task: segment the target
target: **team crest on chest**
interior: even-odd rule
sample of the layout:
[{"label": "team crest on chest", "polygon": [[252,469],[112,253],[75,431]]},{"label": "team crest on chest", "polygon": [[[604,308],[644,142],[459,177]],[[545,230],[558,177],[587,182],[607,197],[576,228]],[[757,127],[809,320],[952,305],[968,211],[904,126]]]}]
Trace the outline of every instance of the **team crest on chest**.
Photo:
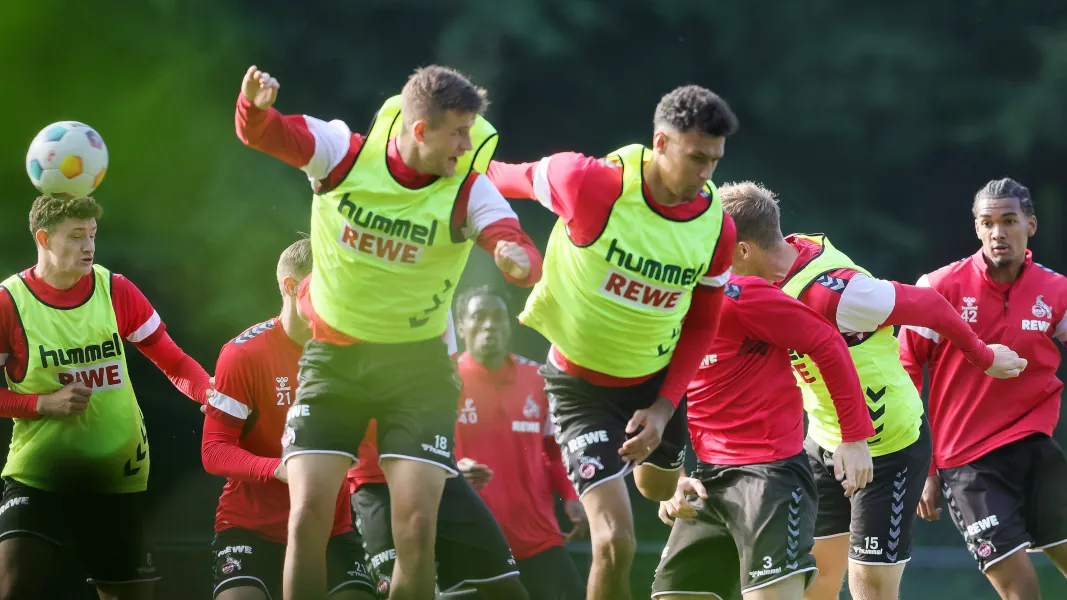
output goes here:
[{"label": "team crest on chest", "polygon": [[540,417],[540,408],[537,403],[533,398],[531,394],[526,398],[523,412],[523,416],[528,419],[535,419]]},{"label": "team crest on chest", "polygon": [[1038,295],[1032,308],[1032,313],[1034,317],[1041,319],[1051,319],[1053,314],[1052,307],[1043,301],[1043,295]]}]

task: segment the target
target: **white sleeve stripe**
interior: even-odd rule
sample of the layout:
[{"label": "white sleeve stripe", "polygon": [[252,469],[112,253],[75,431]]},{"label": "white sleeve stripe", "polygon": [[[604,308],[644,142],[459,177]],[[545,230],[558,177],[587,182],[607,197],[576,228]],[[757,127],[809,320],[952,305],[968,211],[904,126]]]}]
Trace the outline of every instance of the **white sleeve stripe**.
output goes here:
[{"label": "white sleeve stripe", "polygon": [[314,152],[308,163],[303,169],[313,183],[326,178],[343,159],[350,147],[352,133],[347,125],[343,121],[335,120],[328,122],[304,115],[304,119],[308,129],[315,141]]},{"label": "white sleeve stripe", "polygon": [[467,211],[466,225],[463,233],[469,238],[475,238],[491,224],[504,219],[518,219],[517,215],[506,200],[485,174],[479,174],[471,188]]},{"label": "white sleeve stripe", "polygon": [[699,280],[698,285],[710,287],[723,287],[727,282],[731,274],[731,269],[727,269],[725,272],[717,276],[708,276],[706,275]]},{"label": "white sleeve stripe", "polygon": [[876,331],[889,317],[895,306],[896,289],[891,282],[870,277],[862,273],[855,273],[841,293],[836,315],[839,330],[845,333],[864,333]]},{"label": "white sleeve stripe", "polygon": [[250,416],[251,410],[248,406],[231,397],[217,391],[210,400],[210,405],[214,408],[233,417],[244,420]]},{"label": "white sleeve stripe", "polygon": [[928,328],[906,325],[902,328],[913,331],[919,335],[932,341],[936,344],[940,342],[941,336],[936,332]]},{"label": "white sleeve stripe", "polygon": [[925,274],[923,274],[916,283],[916,287],[931,287],[928,276]]},{"label": "white sleeve stripe", "polygon": [[452,356],[458,352],[458,345],[452,309],[451,306],[448,310],[448,319],[446,329],[443,335],[443,339],[446,345],[449,355]]},{"label": "white sleeve stripe", "polygon": [[132,343],[137,343],[142,341],[154,333],[159,327],[161,323],[161,320],[157,312],[154,311],[150,318],[135,331],[128,336],[126,339]]},{"label": "white sleeve stripe", "polygon": [[533,181],[533,189],[536,200],[549,210],[553,210],[551,186],[548,177],[548,170],[551,157],[544,157],[538,164],[535,169]]}]

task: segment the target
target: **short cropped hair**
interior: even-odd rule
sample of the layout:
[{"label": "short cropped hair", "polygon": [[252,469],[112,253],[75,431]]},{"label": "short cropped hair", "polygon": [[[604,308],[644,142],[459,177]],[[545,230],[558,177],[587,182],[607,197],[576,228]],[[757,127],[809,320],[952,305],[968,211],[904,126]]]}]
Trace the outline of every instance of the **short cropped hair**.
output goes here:
[{"label": "short cropped hair", "polygon": [[753,242],[763,249],[771,248],[782,239],[780,220],[780,210],[777,197],[772,191],[757,183],[748,181],[725,184],[719,191],[723,209],[734,221],[737,231],[737,240]]},{"label": "short cropped hair", "polygon": [[59,199],[43,195],[36,198],[29,213],[29,228],[32,235],[42,229],[46,230],[49,234],[53,233],[56,227],[67,219],[100,219],[103,210],[93,197],[89,196],[75,199]]},{"label": "short cropped hair", "polygon": [[285,277],[292,277],[299,282],[311,274],[313,265],[312,248],[310,239],[301,239],[284,250],[279,259],[277,267],[277,278],[282,281]]},{"label": "short cropped hair", "polygon": [[483,114],[487,105],[486,91],[472,84],[466,76],[451,68],[435,65],[418,68],[410,77],[401,92],[401,107],[406,123],[410,125],[416,120],[425,120],[432,126],[439,124],[447,112],[451,110],[463,113]]},{"label": "short cropped hair", "polygon": [[1034,216],[1035,211],[1028,188],[1009,177],[997,180],[991,180],[976,193],[972,206],[972,214],[977,218],[979,201],[985,199],[992,199],[1013,198],[1019,201],[1020,207],[1025,216],[1029,217]]},{"label": "short cropped hair", "polygon": [[480,286],[468,288],[459,294],[456,301],[456,305],[457,321],[466,317],[469,309],[470,301],[476,297],[487,296],[499,298],[504,303],[505,307],[509,307],[509,295],[505,290],[497,286],[491,285]]},{"label": "short cropped hair", "polygon": [[687,85],[673,90],[662,98],[656,108],[654,118],[655,129],[671,128],[681,132],[687,132],[694,129],[711,136],[729,136],[736,132],[739,126],[737,118],[724,99],[707,89],[696,85]]}]

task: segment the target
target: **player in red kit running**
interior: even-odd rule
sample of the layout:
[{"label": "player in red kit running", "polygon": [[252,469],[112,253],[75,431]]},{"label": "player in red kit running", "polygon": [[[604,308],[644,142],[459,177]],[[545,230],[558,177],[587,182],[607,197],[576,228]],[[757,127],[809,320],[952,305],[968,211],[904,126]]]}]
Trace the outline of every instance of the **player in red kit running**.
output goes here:
[{"label": "player in red kit running", "polygon": [[37,265],[4,280],[0,289],[0,356],[7,390],[0,386],[0,416],[16,420],[3,471],[3,496],[0,502],[0,598],[40,598],[47,583],[58,545],[72,544],[101,600],[142,600],[150,598],[158,577],[146,540],[143,508],[151,461],[147,433],[126,364],[124,342],[129,342],[148,358],[188,397],[203,404],[212,393],[208,373],[176,345],[150,303],[131,281],[94,263],[97,222],[103,211],[93,198],[63,200],[40,196],[32,205],[28,222],[37,247]]},{"label": "player in red kit running", "polygon": [[1063,384],[1055,375],[1062,359],[1055,342],[1067,343],[1067,278],[1033,261],[1027,240],[1037,232],[1037,221],[1028,189],[1011,179],[992,180],[976,193],[972,208],[975,230],[983,246],[974,255],[922,276],[918,284],[941,293],[983,341],[1007,344],[1028,362],[1018,379],[1000,382],[985,377],[967,362],[956,347],[944,343],[938,333],[922,328],[904,328],[899,355],[918,388],[922,389],[924,364],[929,372],[929,415],[933,436],[933,466],[919,505],[919,515],[931,521],[939,517],[941,493],[947,498],[951,517],[976,561],[1002,598],[1039,598],[1037,573],[1023,550],[1042,551],[1067,575],[1067,459],[1051,435],[1059,419]]},{"label": "player in red kit running", "polygon": [[636,545],[631,505],[624,478],[632,471],[640,493],[653,500],[672,497],[684,457],[686,436],[684,392],[715,332],[734,245],[734,224],[722,211],[717,190],[710,179],[725,151],[726,138],[737,129],[737,119],[725,101],[708,89],[692,85],[677,88],[661,99],[654,112],[652,148],[633,143],[600,160],[573,153],[558,153],[531,164],[490,163],[489,176],[507,197],[535,199],[558,216],[548,243],[543,277],[530,296],[519,321],[543,334],[553,344],[542,372],[566,467],[588,515],[593,551],[587,593],[589,600],[624,600],[631,599],[629,577]]},{"label": "player in red kit running", "polygon": [[508,308],[503,293],[486,286],[465,291],[457,298],[458,332],[467,349],[457,360],[464,386],[456,429],[456,454],[458,462],[500,524],[517,562],[522,582],[532,600],[584,600],[584,585],[564,545],[564,538],[555,514],[555,495],[560,495],[577,534],[586,528],[585,512],[567,476],[544,394],[544,380],[538,373],[539,364],[507,352],[510,331]]},{"label": "player in red kit running", "polygon": [[[502,530],[487,506],[474,489],[470,481],[484,482],[484,470],[471,470],[470,465],[458,465],[465,477],[452,478],[445,482],[436,529],[436,547],[441,558],[437,567],[437,586],[444,593],[459,595],[475,593],[484,600],[525,600],[529,597],[520,580],[516,562]],[[377,422],[371,421],[359,450],[359,464],[348,473],[353,518],[364,536],[364,543],[373,573],[378,579],[378,591],[384,596],[388,595],[395,566],[396,554],[391,524],[392,502],[384,474],[379,466]],[[443,339],[452,357],[457,353],[456,331],[450,309],[448,323]]]},{"label": "player in red kit running", "polygon": [[734,270],[739,274],[761,276],[811,308],[840,330],[860,379],[876,434],[868,440],[875,471],[873,483],[845,498],[835,478],[832,457],[840,439],[840,422],[820,370],[799,350],[791,353],[794,370],[805,399],[808,423],[805,445],[819,492],[814,551],[820,576],[805,593],[805,600],[837,600],[847,570],[851,595],[869,600],[897,600],[905,564],[910,560],[915,514],[931,457],[929,426],[923,418],[922,402],[900,360],[898,344],[891,327],[896,324],[919,324],[941,332],[973,362],[995,377],[1016,376],[1020,358],[1008,349],[986,347],[940,295],[930,290],[875,278],[834,247],[824,235],[782,235],[778,202],[772,191],[751,182],[726,184],[720,191],[725,211],[734,218],[741,240]]},{"label": "player in red kit running", "polygon": [[[298,367],[303,345],[312,335],[298,308],[297,293],[300,282],[310,274],[312,265],[311,242],[303,239],[286,248],[278,261],[277,278],[283,301],[281,315],[250,328],[223,347],[216,369],[217,392],[206,409],[202,455],[207,472],[228,478],[217,508],[213,546],[215,587],[213,597],[222,600],[264,600],[279,596],[289,513],[289,501],[285,469],[281,461],[281,440],[287,413],[294,401]],[[347,489],[342,489],[337,497],[333,527],[327,551],[327,587],[331,598],[351,600],[374,600],[375,586],[365,569],[362,542],[352,528]]]},{"label": "player in red kit running", "polygon": [[[661,505],[661,518],[677,517],[656,572],[652,598],[678,600],[700,596],[710,598],[734,598],[739,591],[746,600],[801,600],[806,584],[817,574],[813,550],[817,500],[816,485],[804,451],[804,405],[790,366],[790,350],[808,354],[823,372],[842,426],[842,441],[833,456],[839,492],[850,495],[870,481],[874,472],[866,440],[874,431],[846,344],[835,328],[813,311],[760,277],[733,276],[728,281],[717,335],[687,391],[689,431],[698,461],[697,469],[679,482],[676,496]],[[749,240],[750,232],[738,227],[738,240]],[[700,497],[691,504],[687,498],[692,492]]]}]

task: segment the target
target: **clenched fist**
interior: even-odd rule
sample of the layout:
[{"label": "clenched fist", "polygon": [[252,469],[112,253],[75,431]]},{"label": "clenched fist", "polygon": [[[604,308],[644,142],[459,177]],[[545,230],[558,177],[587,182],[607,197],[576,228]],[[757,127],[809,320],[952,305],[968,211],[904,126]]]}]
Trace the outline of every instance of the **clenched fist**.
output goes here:
[{"label": "clenched fist", "polygon": [[1000,344],[990,344],[989,346],[994,352],[994,359],[993,364],[984,372],[995,378],[1002,379],[1011,378],[1019,376],[1026,367],[1027,363],[1026,359],[1019,357],[1017,353],[1005,346]]},{"label": "clenched fist", "polygon": [[501,271],[518,280],[522,280],[529,274],[531,262],[529,257],[525,250],[519,245],[513,242],[501,240],[497,242],[494,254],[494,261]]},{"label": "clenched fist", "polygon": [[276,99],[280,85],[277,80],[253,65],[247,71],[242,82],[242,95],[263,111],[272,106]]}]

